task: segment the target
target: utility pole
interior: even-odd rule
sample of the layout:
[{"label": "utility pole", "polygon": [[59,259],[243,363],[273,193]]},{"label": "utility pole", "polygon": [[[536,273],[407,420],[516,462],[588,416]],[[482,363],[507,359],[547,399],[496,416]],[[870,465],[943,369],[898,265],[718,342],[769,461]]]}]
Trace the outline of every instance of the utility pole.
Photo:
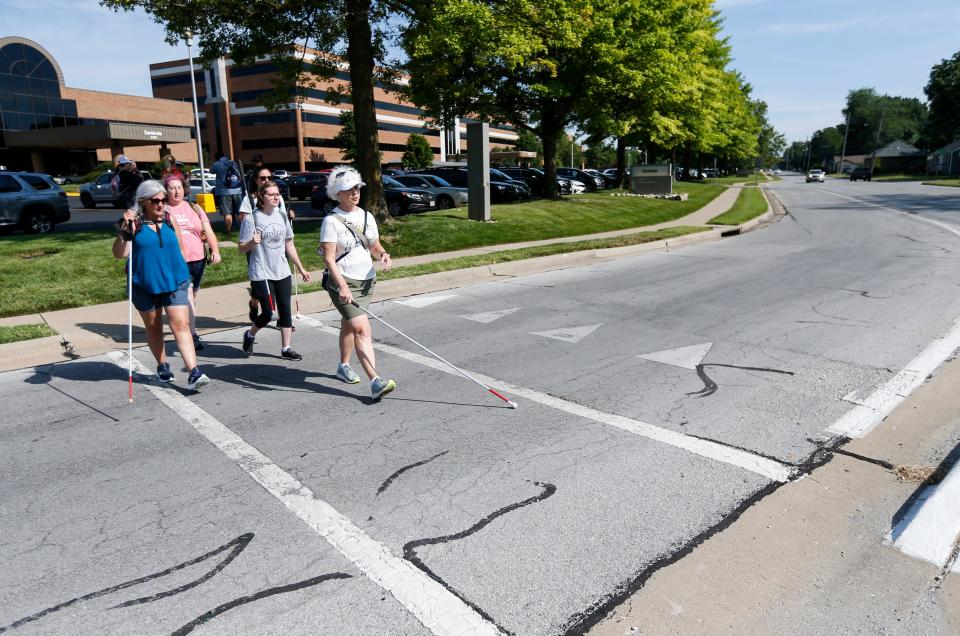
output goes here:
[{"label": "utility pole", "polygon": [[845,130],[843,143],[840,161],[840,165],[839,169],[842,174],[844,158],[845,160],[845,153],[846,149],[849,130],[850,114],[850,110],[848,106],[846,115]]}]

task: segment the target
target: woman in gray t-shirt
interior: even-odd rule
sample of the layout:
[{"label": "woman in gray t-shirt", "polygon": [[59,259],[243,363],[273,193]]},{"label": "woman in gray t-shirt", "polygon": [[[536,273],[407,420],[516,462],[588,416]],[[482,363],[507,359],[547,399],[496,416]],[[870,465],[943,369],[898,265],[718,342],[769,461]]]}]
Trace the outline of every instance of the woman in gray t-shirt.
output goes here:
[{"label": "woman in gray t-shirt", "polygon": [[305,282],[310,282],[310,275],[302,266],[293,239],[294,235],[289,221],[279,210],[280,195],[277,183],[267,180],[260,185],[257,195],[257,209],[243,218],[239,235],[239,249],[241,253],[249,253],[248,276],[262,312],[253,319],[251,327],[243,336],[243,350],[248,356],[252,354],[256,333],[270,322],[274,305],[278,315],[277,324],[281,332],[281,357],[292,360],[301,360],[302,356],[290,348],[292,332],[291,295],[292,287],[292,275],[287,259],[292,261]]}]

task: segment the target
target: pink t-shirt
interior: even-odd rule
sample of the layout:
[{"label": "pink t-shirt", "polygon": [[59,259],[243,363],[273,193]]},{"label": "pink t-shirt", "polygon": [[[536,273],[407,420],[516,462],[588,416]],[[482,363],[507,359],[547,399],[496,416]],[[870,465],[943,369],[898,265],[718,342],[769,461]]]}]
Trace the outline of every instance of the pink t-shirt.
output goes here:
[{"label": "pink t-shirt", "polygon": [[182,242],[187,263],[205,259],[204,246],[201,237],[203,226],[198,214],[188,201],[184,200],[179,204],[169,208],[171,219],[179,225],[181,232]]}]

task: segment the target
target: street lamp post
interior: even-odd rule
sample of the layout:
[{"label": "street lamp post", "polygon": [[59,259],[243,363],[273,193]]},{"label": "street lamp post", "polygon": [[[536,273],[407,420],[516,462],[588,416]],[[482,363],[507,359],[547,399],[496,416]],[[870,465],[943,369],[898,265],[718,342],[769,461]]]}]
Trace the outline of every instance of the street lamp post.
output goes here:
[{"label": "street lamp post", "polygon": [[186,43],[188,51],[190,74],[190,82],[192,93],[192,99],[194,115],[198,158],[200,168],[201,188],[201,194],[205,196],[206,192],[205,170],[201,140],[198,105],[197,99],[192,51],[193,35],[191,31],[186,31]]}]

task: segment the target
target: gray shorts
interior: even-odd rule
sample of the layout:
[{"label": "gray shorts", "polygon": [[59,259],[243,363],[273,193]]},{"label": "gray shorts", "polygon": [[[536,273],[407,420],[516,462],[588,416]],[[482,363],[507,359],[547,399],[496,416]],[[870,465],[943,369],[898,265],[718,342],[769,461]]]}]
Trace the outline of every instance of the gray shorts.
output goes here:
[{"label": "gray shorts", "polygon": [[233,194],[229,195],[215,195],[216,206],[219,213],[225,217],[230,216],[235,220],[237,220],[243,197],[243,194]]},{"label": "gray shorts", "polygon": [[158,294],[153,294],[135,284],[132,287],[132,302],[136,309],[142,312],[158,310],[162,307],[175,306],[184,306],[189,305],[189,298],[188,291],[192,282],[188,279],[179,285],[177,289],[171,292],[166,292]]},{"label": "gray shorts", "polygon": [[[365,280],[361,280],[349,278],[344,276],[344,280],[346,281],[355,302],[362,307],[368,307],[372,299],[376,281],[376,277]],[[339,296],[338,288],[329,289],[328,287],[327,291],[334,305],[344,319],[349,320],[358,317],[368,315],[360,309],[350,304],[342,302]],[[330,278],[328,285],[333,288],[334,282]]]}]

